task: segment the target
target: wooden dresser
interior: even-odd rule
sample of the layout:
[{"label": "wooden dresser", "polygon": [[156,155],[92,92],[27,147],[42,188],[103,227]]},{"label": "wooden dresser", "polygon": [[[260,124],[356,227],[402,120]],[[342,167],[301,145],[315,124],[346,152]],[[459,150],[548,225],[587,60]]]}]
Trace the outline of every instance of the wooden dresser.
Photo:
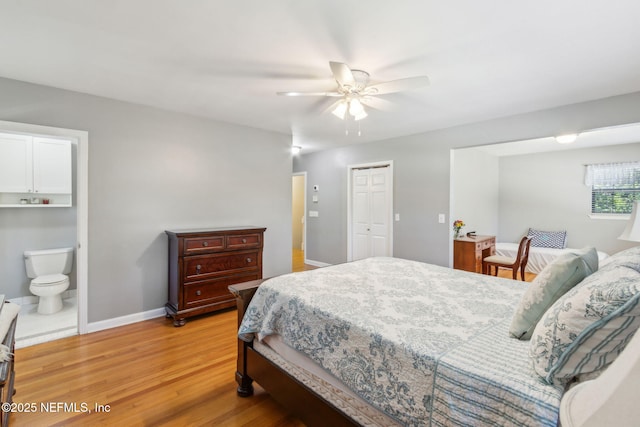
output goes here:
[{"label": "wooden dresser", "polygon": [[460,237],[454,240],[454,268],[478,273],[482,273],[482,259],[495,254],[495,236],[479,235],[474,238],[466,237]]},{"label": "wooden dresser", "polygon": [[172,317],[175,326],[184,326],[186,318],[235,306],[235,298],[226,287],[230,285],[262,278],[262,259],[264,228],[254,227],[229,227],[227,228],[216,228],[167,231],[169,248],[168,255],[168,301],[166,305],[167,317]]}]

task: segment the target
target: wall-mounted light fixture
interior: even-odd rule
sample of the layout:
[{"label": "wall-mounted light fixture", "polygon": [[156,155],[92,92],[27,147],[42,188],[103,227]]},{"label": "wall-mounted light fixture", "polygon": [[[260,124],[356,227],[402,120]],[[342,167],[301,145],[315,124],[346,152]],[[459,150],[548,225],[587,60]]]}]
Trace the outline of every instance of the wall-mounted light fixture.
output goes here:
[{"label": "wall-mounted light fixture", "polygon": [[296,155],[300,153],[302,147],[298,146],[292,146],[291,149],[291,153],[294,155]]}]

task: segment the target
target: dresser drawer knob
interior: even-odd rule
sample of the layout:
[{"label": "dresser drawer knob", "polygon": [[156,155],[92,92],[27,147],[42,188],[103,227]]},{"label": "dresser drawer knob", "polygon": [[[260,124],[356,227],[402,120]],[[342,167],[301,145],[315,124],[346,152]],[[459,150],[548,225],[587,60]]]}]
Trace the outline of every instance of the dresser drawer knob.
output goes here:
[{"label": "dresser drawer knob", "polygon": [[196,291],[196,296],[201,296],[201,291],[199,290]]},{"label": "dresser drawer knob", "polygon": [[247,263],[251,263],[252,261],[252,259],[251,258],[247,258],[246,261]]},{"label": "dresser drawer knob", "polygon": [[201,269],[201,265],[197,265],[196,267],[197,273],[199,273]]},{"label": "dresser drawer knob", "polygon": [[203,244],[204,247],[207,247],[208,246],[208,242],[206,241],[204,241]]},{"label": "dresser drawer knob", "polygon": [[247,243],[247,242],[246,238],[243,238],[242,241],[242,243]]}]

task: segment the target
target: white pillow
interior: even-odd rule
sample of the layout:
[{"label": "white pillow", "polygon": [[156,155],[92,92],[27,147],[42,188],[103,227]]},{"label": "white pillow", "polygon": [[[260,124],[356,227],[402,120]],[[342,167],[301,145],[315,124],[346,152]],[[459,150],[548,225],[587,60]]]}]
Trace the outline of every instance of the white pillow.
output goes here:
[{"label": "white pillow", "polygon": [[551,384],[567,382],[577,375],[596,371],[609,365],[625,347],[640,325],[640,272],[626,266],[613,263],[589,276],[581,283],[569,291],[549,308],[534,330],[531,340],[529,353],[535,370],[545,381]]}]

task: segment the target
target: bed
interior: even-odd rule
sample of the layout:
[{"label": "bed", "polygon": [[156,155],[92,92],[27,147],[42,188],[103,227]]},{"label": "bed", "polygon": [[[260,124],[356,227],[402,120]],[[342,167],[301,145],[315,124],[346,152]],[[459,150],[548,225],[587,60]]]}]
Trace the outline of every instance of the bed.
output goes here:
[{"label": "bed", "polygon": [[[531,245],[526,271],[536,274],[539,274],[545,267],[559,256],[565,253],[578,251],[578,249],[565,248],[563,249],[544,247],[538,247]],[[513,258],[517,257],[518,243],[506,242],[498,242],[495,247],[497,255]],[[598,251],[598,255],[601,262],[610,255],[604,252]]]},{"label": "bed", "polygon": [[307,425],[434,425],[557,425],[566,383],[549,383],[534,372],[529,356],[530,342],[509,337],[509,328],[514,309],[527,289],[522,282],[471,273],[412,261],[390,258],[371,258],[365,260],[231,286],[231,291],[237,296],[239,336],[236,379],[240,396],[251,396],[254,380]]}]

